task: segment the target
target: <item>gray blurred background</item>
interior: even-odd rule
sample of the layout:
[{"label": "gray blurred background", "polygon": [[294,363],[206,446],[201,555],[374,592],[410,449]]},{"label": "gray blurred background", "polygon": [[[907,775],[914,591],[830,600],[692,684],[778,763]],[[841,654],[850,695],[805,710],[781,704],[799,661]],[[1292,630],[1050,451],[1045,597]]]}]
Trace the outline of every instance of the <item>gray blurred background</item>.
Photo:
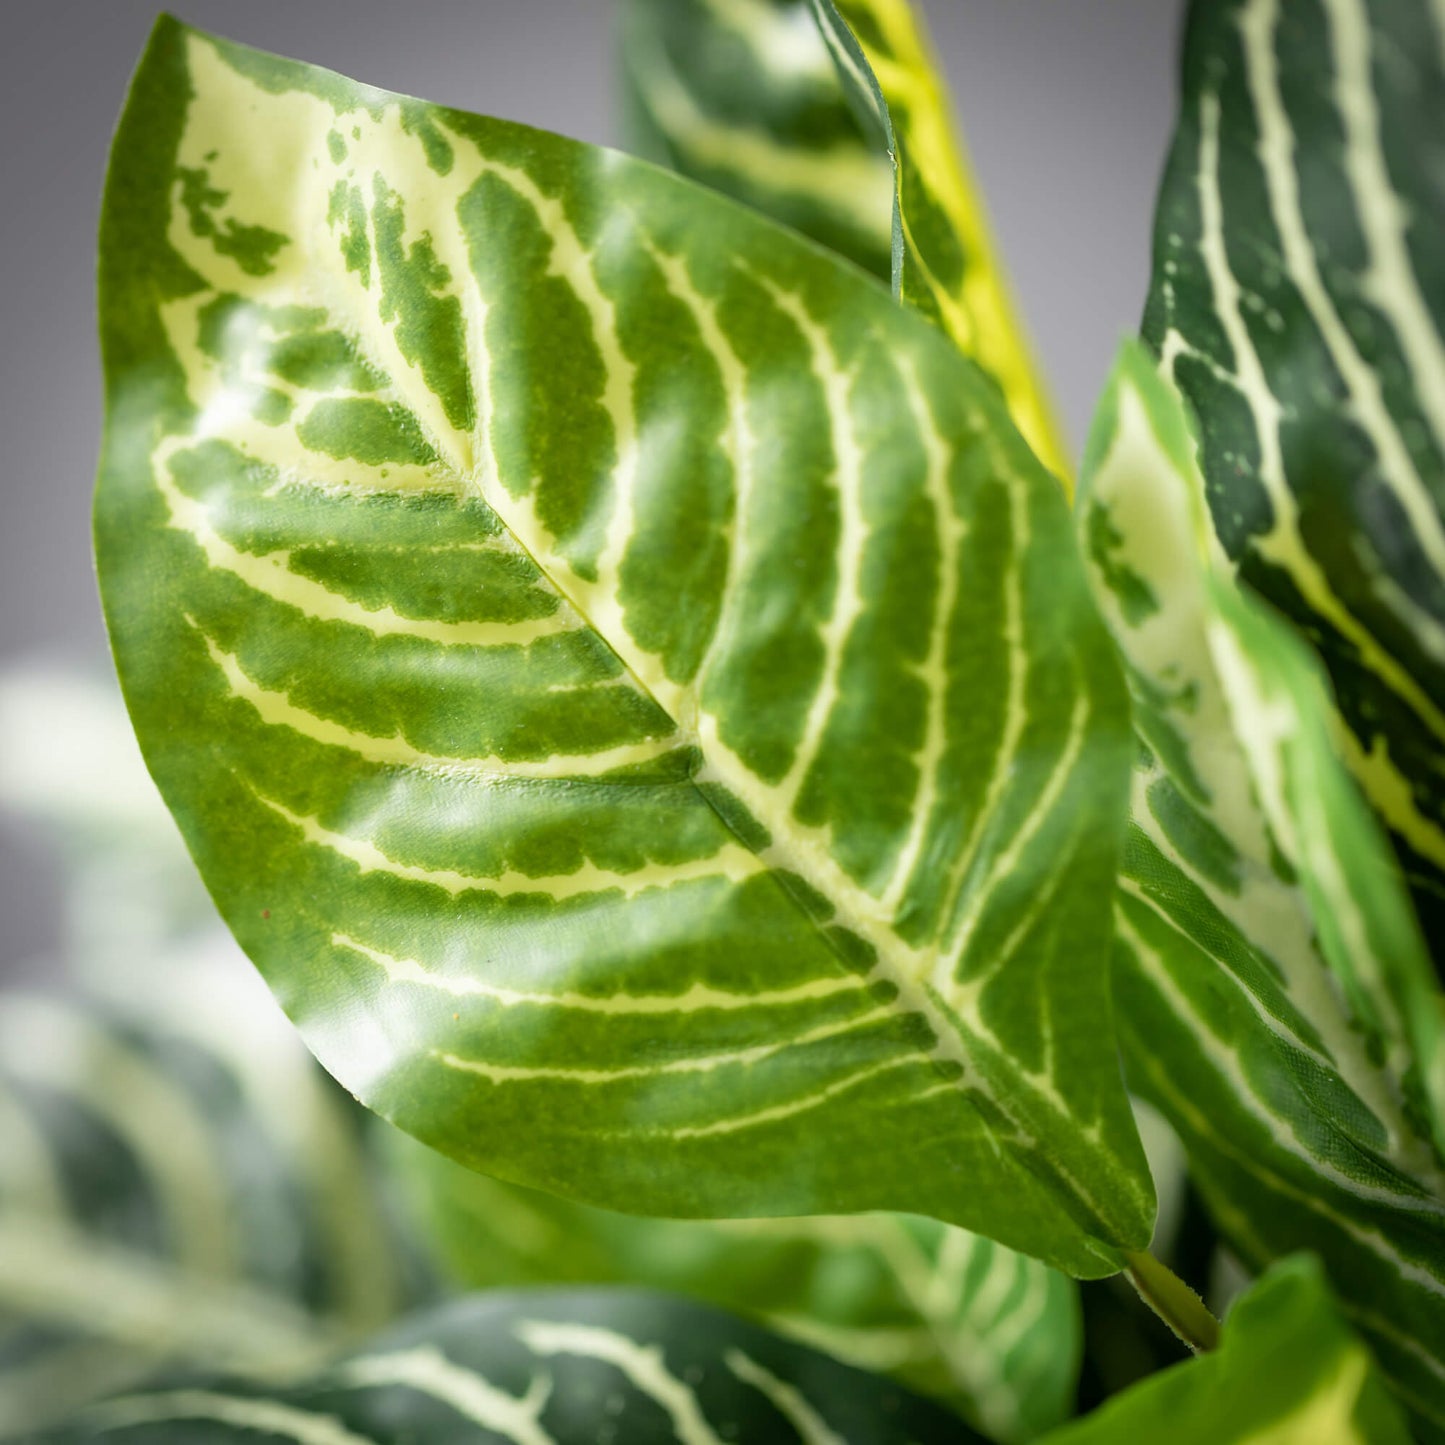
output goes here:
[{"label": "gray blurred background", "polygon": [[[94,232],[106,150],[128,78],[156,11],[147,0],[48,0],[6,12],[0,93],[0,672],[48,653],[105,667],[105,646],[89,553],[88,511],[101,420],[92,295]],[[1014,286],[1076,452],[1117,339],[1137,326],[1147,277],[1152,199],[1172,123],[1181,0],[923,0]],[[615,98],[611,0],[406,0],[176,0],[180,18],[250,44],[318,63],[381,87],[531,123],[591,141],[621,145]],[[55,946],[60,926],[55,860],[30,829],[0,816],[0,977]]]}]

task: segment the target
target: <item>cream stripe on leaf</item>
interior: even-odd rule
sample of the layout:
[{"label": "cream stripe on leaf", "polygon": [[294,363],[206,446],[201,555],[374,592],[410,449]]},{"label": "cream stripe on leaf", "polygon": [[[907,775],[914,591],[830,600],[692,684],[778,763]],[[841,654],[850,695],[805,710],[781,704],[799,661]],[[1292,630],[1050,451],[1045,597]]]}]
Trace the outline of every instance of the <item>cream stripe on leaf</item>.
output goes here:
[{"label": "cream stripe on leaf", "polygon": [[101,249],[109,424],[97,512],[99,569],[124,686],[146,757],[228,922],[327,1067],[374,1109],[474,1168],[594,1202],[681,1216],[903,1209],[967,1226],[1079,1274],[1107,1273],[1149,1233],[1151,1193],[1109,1038],[1107,901],[1127,769],[1126,699],[1107,636],[1091,607],[1064,501],[1010,423],[994,387],[930,326],[844,263],[690,182],[558,137],[398,99],[161,22],[143,64],[115,148]]},{"label": "cream stripe on leaf", "polygon": [[1135,1087],[1167,1116],[1188,1148],[1198,1182],[1235,1250],[1257,1267],[1303,1247],[1322,1257],[1343,1306],[1432,1440],[1445,1434],[1445,1113],[1444,1014],[1427,953],[1387,840],[1336,752],[1331,702],[1312,658],[1279,617],[1236,587],[1210,529],[1194,444],[1179,395],[1140,348],[1124,352],[1097,418],[1085,463],[1079,522],[1097,597],[1127,664],[1140,743],[1129,842],[1120,879],[1115,993],[1127,1063]]},{"label": "cream stripe on leaf", "polygon": [[734,1440],[766,1445],[987,1445],[983,1437],[946,1410],[897,1385],[717,1310],[641,1290],[491,1291],[416,1316],[317,1373],[294,1372],[284,1383],[264,1386],[223,1379],[158,1382],[80,1413],[69,1428],[25,1438],[37,1445],[65,1445],[158,1438],[197,1438],[211,1445],[249,1445],[261,1438],[310,1445],[444,1445],[463,1440],[499,1445],[596,1445],[600,1439],[644,1445],[723,1445]]},{"label": "cream stripe on leaf", "polygon": [[882,138],[894,170],[892,286],[901,300],[930,318],[999,384],[1015,423],[1044,464],[1060,478],[1070,476],[1069,456],[998,259],[984,207],[953,120],[951,102],[912,0],[809,0],[843,88],[870,133]]},{"label": "cream stripe on leaf", "polygon": [[395,1259],[397,1236],[370,1192],[370,1170],[358,1160],[360,1112],[325,1077],[262,993],[262,1011],[227,1008],[225,1043],[211,1039],[200,1017],[227,992],[213,973],[197,969],[200,1001],[130,996],[124,1009],[10,992],[0,997],[0,1149],[0,1317],[6,1324],[6,1349],[0,1363],[0,1435],[22,1437],[100,1394],[128,1389],[163,1366],[222,1368],[262,1376],[316,1365],[345,1343],[387,1321],[404,1302]]},{"label": "cream stripe on leaf", "polygon": [[[245,1445],[262,1437],[308,1445],[423,1445],[476,1437],[511,1445],[596,1445],[598,1438],[655,1445],[716,1445],[739,1440],[764,1445],[983,1445],[985,1437],[943,1409],[891,1383],[724,1313],[663,1295],[633,1289],[491,1292],[414,1318],[327,1370],[278,1388],[205,1380],[154,1386],[90,1409],[68,1429],[31,1437],[36,1445],[125,1445],[147,1427],[188,1428],[212,1445]],[[1038,1437],[1041,1445],[1125,1445],[1171,1438],[1187,1445],[1407,1445],[1412,1437],[1367,1350],[1343,1316],[1315,1260],[1298,1256],[1276,1266],[1236,1302],[1217,1351],[1153,1376],[1114,1396],[1092,1414]]]},{"label": "cream stripe on leaf", "polygon": [[1183,107],[1157,211],[1155,272],[1143,330],[1201,419],[1203,467],[1216,533],[1246,580],[1298,624],[1320,650],[1340,701],[1340,746],[1395,843],[1436,961],[1445,931],[1445,284],[1437,241],[1445,213],[1437,177],[1445,160],[1445,69],[1437,8],[1422,0],[1218,0],[1196,4],[1185,55]]},{"label": "cream stripe on leaf", "polygon": [[685,174],[757,208],[891,280],[896,295],[928,316],[1000,385],[1016,424],[1046,466],[1066,476],[1069,461],[998,263],[982,206],[953,124],[948,98],[909,0],[682,0],[627,0],[622,55],[643,150]]},{"label": "cream stripe on leaf", "polygon": [[111,1432],[124,1439],[139,1427],[185,1424],[204,1429],[207,1440],[219,1440],[230,1434],[243,1439],[259,1434],[298,1445],[382,1445],[375,1436],[356,1433],[335,1416],[311,1411],[273,1400],[215,1390],[191,1387],[123,1397],[96,1407],[90,1418],[94,1428],[88,1433],[91,1438]]},{"label": "cream stripe on leaf", "polygon": [[686,1295],[743,1314],[861,1368],[888,1374],[918,1392],[943,1400],[996,1441],[1028,1439],[1070,1417],[1076,1392],[1082,1339],[1076,1286],[1055,1271],[974,1234],[922,1218],[877,1213],[792,1219],[658,1220],[600,1210],[477,1174],[389,1129],[382,1143],[420,1237],[430,1242],[442,1276],[473,1290],[557,1284],[634,1284]]}]

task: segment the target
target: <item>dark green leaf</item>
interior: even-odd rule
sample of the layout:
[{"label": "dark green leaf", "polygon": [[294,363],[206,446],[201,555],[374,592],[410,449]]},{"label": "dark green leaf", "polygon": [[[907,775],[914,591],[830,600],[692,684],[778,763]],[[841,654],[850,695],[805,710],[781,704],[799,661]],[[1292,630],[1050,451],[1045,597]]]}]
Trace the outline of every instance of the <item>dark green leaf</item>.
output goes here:
[{"label": "dark green leaf", "polygon": [[73,1428],[47,1438],[50,1445],[103,1441],[174,1445],[204,1437],[207,1445],[254,1441],[259,1433],[312,1445],[430,1445],[434,1442],[507,1442],[511,1445],[928,1445],[984,1444],[954,1416],[898,1387],[712,1309],[638,1291],[506,1292],[475,1298],[417,1319],[302,1385],[270,1392],[242,1384],[189,1382],[133,1394],[94,1409]]},{"label": "dark green leaf", "polygon": [[385,1130],[388,1160],[407,1186],[420,1236],[433,1241],[442,1273],[473,1289],[561,1283],[636,1284],[679,1293],[749,1316],[856,1366],[890,1375],[917,1391],[944,1400],[997,1441],[1028,1440],[1071,1416],[1079,1368],[1080,1337],[1077,1286],[1047,1267],[976,1235],[920,1217],[879,1214],[772,1220],[698,1221],[646,1219],[599,1210],[477,1175],[392,1130]]},{"label": "dark green leaf", "polygon": [[100,1394],[127,1387],[168,1360],[265,1375],[311,1367],[344,1343],[385,1323],[405,1301],[402,1255],[376,1199],[356,1114],[319,1071],[266,997],[242,974],[216,972],[194,953],[188,969],[127,1011],[14,992],[0,995],[0,1434],[22,1434]]},{"label": "dark green leaf", "polygon": [[1425,931],[1438,953],[1445,945],[1445,517],[1445,250],[1445,58],[1438,7],[1423,0],[1200,0],[1192,6],[1184,65],[1184,103],[1159,203],[1155,267],[1144,333],[1200,417],[1202,463],[1217,534],[1249,582],[1290,617],[1321,650],[1347,726],[1339,735],[1345,758],[1394,836]]}]

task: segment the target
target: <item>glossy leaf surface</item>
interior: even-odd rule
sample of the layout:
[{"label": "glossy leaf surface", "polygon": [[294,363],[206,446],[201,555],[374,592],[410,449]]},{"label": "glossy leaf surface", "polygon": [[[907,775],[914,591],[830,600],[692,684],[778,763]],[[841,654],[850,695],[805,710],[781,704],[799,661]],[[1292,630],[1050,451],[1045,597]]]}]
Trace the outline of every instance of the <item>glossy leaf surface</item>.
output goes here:
[{"label": "glossy leaf surface", "polygon": [[207,1445],[254,1441],[259,1434],[323,1445],[417,1445],[464,1440],[493,1445],[705,1445],[982,1445],[979,1437],[946,1411],[895,1386],[712,1309],[639,1291],[506,1292],[472,1299],[419,1318],[301,1385],[271,1391],[223,1383],[189,1383],[125,1396],[87,1413],[74,1427],[46,1438],[53,1445],[143,1439],[156,1445],[178,1445],[203,1433]]},{"label": "glossy leaf surface", "polygon": [[1191,436],[1178,395],[1140,350],[1125,352],[1095,423],[1081,485],[1080,525],[1101,606],[1126,658],[1140,740],[1129,841],[1120,882],[1116,995],[1131,1080],[1168,1118],[1188,1147],[1195,1178],[1235,1250],[1256,1268],[1304,1246],[1321,1255],[1347,1312],[1374,1348],[1393,1383],[1426,1421],[1445,1421],[1445,1196],[1440,1159],[1441,1004],[1403,880],[1367,805],[1335,754],[1331,704],[1314,661],[1280,618],[1239,591],[1213,547]]},{"label": "glossy leaf surface", "polygon": [[1148,1234],[1152,1199],[1114,1056],[1104,963],[1127,754],[1125,693],[1086,588],[1062,497],[1009,424],[994,388],[931,327],[865,278],[762,218],[652,167],[538,132],[390,96],[161,23],[135,82],[114,155],[103,224],[102,307],[110,416],[97,506],[98,568],[121,677],[146,758],[227,920],[329,1070],[382,1115],[486,1172],[602,1204],[683,1216],[900,1210],[943,1217],[1082,1274],[1106,1273]]},{"label": "glossy leaf surface", "polygon": [[1412,1437],[1369,1354],[1345,1322],[1315,1261],[1302,1256],[1278,1265],[1239,1300],[1227,1319],[1219,1349],[1162,1373],[1120,1395],[1084,1419],[1048,1436],[1046,1445],[1132,1445],[1144,1441],[1169,1441],[1176,1445],[1408,1445]]},{"label": "glossy leaf surface", "polygon": [[780,219],[892,280],[896,295],[928,317],[1000,384],[1015,422],[1038,456],[1057,474],[1068,474],[1067,457],[997,259],[981,201],[953,123],[950,101],[909,0],[780,0],[628,0],[622,54],[646,150],[680,171]]},{"label": "glossy leaf surface", "polygon": [[1428,939],[1445,944],[1445,270],[1440,238],[1445,219],[1445,60],[1438,9],[1422,0],[1210,0],[1192,7],[1184,65],[1183,108],[1159,204],[1154,275],[1144,332],[1200,417],[1203,467],[1216,531],[1247,580],[1298,624],[1325,658],[1346,724],[1340,746],[1395,839]]},{"label": "glossy leaf surface", "polygon": [[889,1375],[915,1390],[944,1401],[996,1441],[1028,1440],[1072,1415],[1082,1345],[1076,1286],[1053,1270],[975,1235],[921,1217],[879,1214],[772,1220],[650,1220],[591,1208],[472,1173],[394,1130],[387,1130],[387,1158],[406,1185],[419,1237],[432,1241],[441,1273],[467,1288],[484,1289],[550,1284],[637,1284],[690,1296],[750,1317],[858,1367]]}]

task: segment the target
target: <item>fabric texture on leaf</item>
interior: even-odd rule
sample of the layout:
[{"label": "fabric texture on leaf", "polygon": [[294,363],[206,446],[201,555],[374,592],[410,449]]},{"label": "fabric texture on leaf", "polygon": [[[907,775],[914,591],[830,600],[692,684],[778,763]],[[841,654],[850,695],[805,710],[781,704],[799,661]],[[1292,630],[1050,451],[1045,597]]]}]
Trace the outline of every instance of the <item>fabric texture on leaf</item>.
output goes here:
[{"label": "fabric texture on leaf", "polygon": [[1187,1146],[1195,1179],[1228,1241],[1255,1268],[1303,1247],[1322,1257],[1344,1308],[1433,1439],[1445,1423],[1445,1173],[1441,1166],[1441,1002],[1404,882],[1370,809],[1336,754],[1333,708],[1317,664],[1281,617],[1237,587],[1213,540],[1183,402],[1141,349],[1125,350],[1096,419],[1081,480],[1079,523],[1098,599],[1127,664],[1139,740],[1130,831],[1120,882],[1115,993],[1130,1082],[1165,1114]]},{"label": "fabric texture on leaf", "polygon": [[1116,1063],[1108,998],[1109,898],[1127,774],[1127,701],[1108,637],[1091,605],[1063,497],[1010,424],[995,388],[932,327],[851,267],[742,207],[651,166],[558,137],[385,94],[161,22],[136,78],[116,142],[103,218],[101,296],[108,421],[96,516],[100,581],[118,667],[144,753],[224,916],[322,1062],[367,1104],[432,1145],[488,1173],[609,1207],[704,1217],[899,1209],[961,1224],[1080,1275],[1106,1274],[1148,1236],[1153,1198]]}]

